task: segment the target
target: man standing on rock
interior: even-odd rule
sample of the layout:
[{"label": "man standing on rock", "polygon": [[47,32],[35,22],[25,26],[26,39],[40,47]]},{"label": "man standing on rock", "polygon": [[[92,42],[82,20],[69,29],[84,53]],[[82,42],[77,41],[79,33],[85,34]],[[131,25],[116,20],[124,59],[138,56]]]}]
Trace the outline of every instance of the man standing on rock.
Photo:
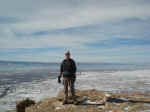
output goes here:
[{"label": "man standing on rock", "polygon": [[65,58],[61,64],[60,71],[60,75],[58,77],[58,82],[61,83],[61,77],[63,77],[64,90],[65,96],[63,104],[67,104],[68,102],[68,95],[69,89],[68,91],[69,87],[71,92],[72,98],[75,102],[75,90],[74,85],[76,78],[76,64],[74,60],[72,58],[71,60],[70,53],[69,51],[65,53],[66,60]]}]

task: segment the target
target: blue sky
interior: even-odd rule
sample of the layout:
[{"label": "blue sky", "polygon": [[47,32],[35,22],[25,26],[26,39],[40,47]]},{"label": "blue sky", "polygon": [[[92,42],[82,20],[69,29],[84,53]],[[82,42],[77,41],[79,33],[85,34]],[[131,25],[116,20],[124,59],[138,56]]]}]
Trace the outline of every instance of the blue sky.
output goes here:
[{"label": "blue sky", "polygon": [[64,57],[64,51],[70,50],[73,58],[79,62],[110,62],[133,63],[150,63],[150,30],[150,1],[148,0],[37,0],[12,0],[14,1],[6,0],[0,0],[0,60],[23,61],[29,61],[52,62],[60,62]]}]

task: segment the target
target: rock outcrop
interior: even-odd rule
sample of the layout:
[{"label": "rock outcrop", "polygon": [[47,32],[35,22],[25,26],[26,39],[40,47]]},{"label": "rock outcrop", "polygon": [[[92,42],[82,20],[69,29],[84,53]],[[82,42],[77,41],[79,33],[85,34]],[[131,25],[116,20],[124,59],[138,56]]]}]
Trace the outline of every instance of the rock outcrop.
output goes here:
[{"label": "rock outcrop", "polygon": [[[70,104],[62,105],[62,103],[64,95],[62,91],[58,93],[58,95],[57,96],[52,98],[48,98],[35,104],[36,105],[31,105],[31,106],[26,108],[25,111],[26,112],[144,112],[144,110],[150,110],[150,96],[148,95],[136,93],[107,93],[102,91],[94,90],[81,90],[83,91],[76,90],[76,96],[77,102],[75,105],[70,97],[69,103],[70,101]],[[14,112],[13,110],[12,112]]]}]

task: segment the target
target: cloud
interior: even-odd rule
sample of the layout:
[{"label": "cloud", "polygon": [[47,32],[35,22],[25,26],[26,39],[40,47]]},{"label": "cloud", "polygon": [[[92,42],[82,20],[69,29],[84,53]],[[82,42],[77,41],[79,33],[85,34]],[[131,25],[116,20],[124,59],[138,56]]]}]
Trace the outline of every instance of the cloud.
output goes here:
[{"label": "cloud", "polygon": [[[12,1],[7,0],[3,1],[0,1],[0,51],[3,55],[0,59],[8,59],[12,57],[11,59],[17,60],[31,60],[36,61],[45,60],[49,60],[49,56],[53,60],[59,60],[61,54],[68,48],[78,56],[74,57],[81,61],[95,61],[99,59],[99,61],[110,61],[112,60],[117,61],[125,58],[130,60],[133,59],[128,57],[137,57],[133,61],[138,61],[143,58],[147,59],[148,55],[147,54],[150,44],[149,34],[150,24],[150,16],[149,12],[150,8],[149,1],[147,0],[114,0],[116,1],[108,0],[54,0],[56,1],[50,0],[28,0],[24,1],[16,0]],[[94,54],[92,59],[89,57],[91,53]],[[134,50],[130,54],[130,48]],[[36,59],[34,58],[38,53],[39,55]],[[9,49],[13,52],[7,51]],[[115,51],[119,53],[114,54]],[[143,49],[140,52],[139,49]],[[54,57],[57,56],[57,59]],[[37,49],[37,51],[33,50]]]},{"label": "cloud", "polygon": [[149,15],[149,6],[145,5],[141,6],[141,4],[134,5],[134,3],[130,5],[130,3],[128,6],[124,6],[116,3],[114,6],[107,7],[109,6],[108,3],[103,3],[97,1],[92,5],[88,4],[85,2],[87,5],[83,5],[84,3],[80,2],[82,3],[81,5],[77,5],[77,7],[69,8],[71,7],[62,9],[60,8],[56,9],[46,8],[39,10],[39,12],[35,12],[32,16],[31,14],[26,21],[13,25],[13,26],[17,31],[24,32],[26,31],[27,33],[32,32],[39,30],[44,30],[61,29],[75,27],[86,26],[84,25],[99,24],[104,22],[115,21],[119,21],[122,19],[131,18],[135,18],[146,19]]}]

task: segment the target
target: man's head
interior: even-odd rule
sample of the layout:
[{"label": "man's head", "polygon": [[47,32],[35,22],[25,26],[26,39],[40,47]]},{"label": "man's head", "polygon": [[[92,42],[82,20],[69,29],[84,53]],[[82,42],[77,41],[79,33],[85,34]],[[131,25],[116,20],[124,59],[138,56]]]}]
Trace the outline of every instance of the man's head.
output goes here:
[{"label": "man's head", "polygon": [[70,52],[68,50],[65,54],[65,56],[67,60],[70,59]]}]

